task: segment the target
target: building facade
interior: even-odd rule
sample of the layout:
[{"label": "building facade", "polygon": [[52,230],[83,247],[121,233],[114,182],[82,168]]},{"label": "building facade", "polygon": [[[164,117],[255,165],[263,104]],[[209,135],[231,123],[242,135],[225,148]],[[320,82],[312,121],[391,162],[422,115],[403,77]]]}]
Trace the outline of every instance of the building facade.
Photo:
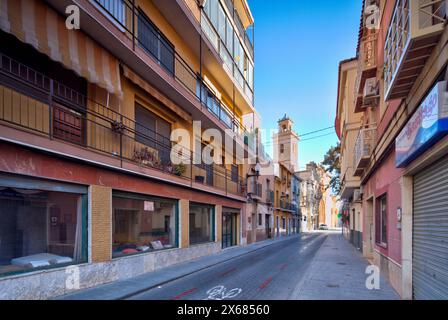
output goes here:
[{"label": "building facade", "polygon": [[340,139],[341,147],[341,185],[340,196],[342,203],[342,213],[344,217],[344,234],[349,241],[358,249],[362,249],[362,224],[361,205],[359,197],[359,192],[361,184],[360,177],[355,174],[355,169],[354,165],[356,140],[361,126],[361,115],[355,112],[355,87],[357,78],[358,62],[357,58],[341,61],[339,68],[339,76],[336,121],[336,128],[339,128],[338,135]]},{"label": "building facade", "polygon": [[[200,7],[196,1],[58,0],[0,0],[0,198],[2,222],[0,228],[0,299],[48,298],[91,286],[131,277],[246,243],[246,206],[248,189],[243,159],[252,152],[250,142],[253,137],[255,115],[253,89],[254,49],[249,31],[253,26],[253,17],[245,0],[226,1],[210,0]],[[80,13],[80,29],[68,28],[66,7],[74,4]],[[218,133],[232,140],[237,154],[211,142]],[[72,270],[80,279],[73,287],[66,285],[68,270]],[[201,159],[205,150],[211,159],[211,163]]]},{"label": "building facade", "polygon": [[[446,262],[447,248],[448,212],[443,205],[448,197],[447,183],[448,179],[447,100],[447,73],[448,51],[447,5],[446,1],[366,1],[363,5],[362,21],[359,38],[357,79],[354,93],[355,99],[354,112],[361,115],[361,125],[355,145],[355,175],[360,178],[359,198],[361,203],[363,252],[365,256],[373,260],[401,296],[406,299],[448,299],[448,288]],[[375,9],[372,17],[372,5]]]},{"label": "building facade", "polygon": [[300,185],[300,194],[299,198],[301,217],[301,230],[304,232],[308,232],[319,229],[318,228],[319,205],[321,198],[320,194],[321,190],[321,183],[318,171],[318,166],[314,163],[308,163],[304,171],[299,171],[296,173],[301,180]]}]

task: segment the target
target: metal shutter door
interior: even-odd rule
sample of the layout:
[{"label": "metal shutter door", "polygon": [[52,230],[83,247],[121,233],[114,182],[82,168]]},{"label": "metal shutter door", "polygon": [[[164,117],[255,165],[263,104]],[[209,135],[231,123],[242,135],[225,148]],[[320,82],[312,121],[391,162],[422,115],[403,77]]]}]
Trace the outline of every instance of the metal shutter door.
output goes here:
[{"label": "metal shutter door", "polygon": [[414,198],[413,221],[413,291],[414,299],[448,299],[448,157],[444,157],[442,160],[426,169],[414,177]]}]

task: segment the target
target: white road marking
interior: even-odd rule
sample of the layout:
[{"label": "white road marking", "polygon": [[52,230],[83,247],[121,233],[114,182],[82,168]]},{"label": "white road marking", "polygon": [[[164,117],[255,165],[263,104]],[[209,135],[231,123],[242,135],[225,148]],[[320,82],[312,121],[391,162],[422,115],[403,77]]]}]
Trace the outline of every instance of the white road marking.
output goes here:
[{"label": "white road marking", "polygon": [[236,297],[241,294],[242,290],[241,288],[235,288],[228,291],[227,290],[224,286],[220,285],[213,288],[207,291],[207,293],[205,293],[209,296],[203,300],[218,300],[218,301],[227,299],[231,299]]}]

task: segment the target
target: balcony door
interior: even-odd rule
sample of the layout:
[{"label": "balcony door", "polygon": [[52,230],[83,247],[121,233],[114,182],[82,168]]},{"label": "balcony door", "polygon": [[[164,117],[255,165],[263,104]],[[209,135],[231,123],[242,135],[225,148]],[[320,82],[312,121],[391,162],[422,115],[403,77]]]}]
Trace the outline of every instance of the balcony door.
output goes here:
[{"label": "balcony door", "polygon": [[136,135],[136,141],[137,141],[155,150],[157,150],[162,164],[166,165],[170,163],[171,147],[171,142],[170,138],[171,134],[171,124],[139,104],[137,103],[135,107]]}]

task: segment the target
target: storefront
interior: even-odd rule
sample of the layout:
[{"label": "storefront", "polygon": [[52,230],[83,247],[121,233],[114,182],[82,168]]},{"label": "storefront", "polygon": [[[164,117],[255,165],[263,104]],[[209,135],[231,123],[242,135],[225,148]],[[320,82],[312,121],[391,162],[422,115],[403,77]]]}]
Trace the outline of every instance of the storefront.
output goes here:
[{"label": "storefront", "polygon": [[87,258],[87,187],[44,180],[26,178],[18,176],[0,173],[0,277],[44,269],[56,268],[86,262]]},{"label": "storefront", "polygon": [[168,199],[158,198],[135,194],[130,194],[118,192],[114,192],[112,200],[112,258],[118,258],[124,256],[141,253],[145,253],[167,249],[177,248],[179,243],[178,238],[179,230],[177,201]]},{"label": "storefront", "polygon": [[[412,231],[412,246],[410,247],[404,244],[404,252],[408,252],[412,260],[412,298],[421,300],[432,299],[448,299],[448,271],[447,266],[448,244],[448,145],[446,137],[448,130],[448,104],[446,100],[447,81],[438,81],[429,92],[396,139],[396,163],[397,167],[406,169],[412,182],[408,192],[413,203],[408,206],[412,209],[412,219],[403,222],[404,226],[411,225],[413,229],[403,231]],[[400,223],[402,218],[402,208],[397,213]],[[407,203],[403,203],[406,212]]]}]

